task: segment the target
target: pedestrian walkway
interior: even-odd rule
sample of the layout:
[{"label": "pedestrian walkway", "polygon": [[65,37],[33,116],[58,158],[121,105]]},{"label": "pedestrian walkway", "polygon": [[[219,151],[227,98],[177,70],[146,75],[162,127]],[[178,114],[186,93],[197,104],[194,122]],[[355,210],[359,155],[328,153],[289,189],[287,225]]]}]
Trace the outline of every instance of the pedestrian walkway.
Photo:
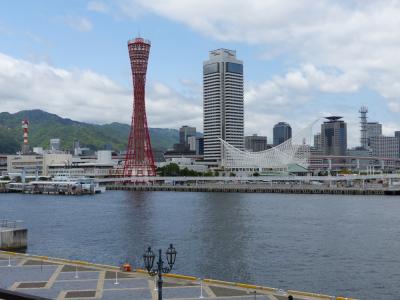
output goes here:
[{"label": "pedestrian walkway", "polygon": [[[157,300],[156,282],[154,277],[149,277],[144,270],[137,270],[133,272],[121,272],[119,268],[111,266],[87,263],[80,261],[74,261],[6,252],[0,252],[0,288],[27,294],[58,300],[64,299],[79,300],[87,299],[122,300]],[[303,300],[348,299],[337,297],[292,291],[283,291],[272,288],[207,279],[201,280],[194,277],[172,274],[168,274],[164,276],[163,293],[163,299],[180,300],[186,299],[215,298],[222,300],[287,300],[289,294],[293,295],[293,299]]]}]

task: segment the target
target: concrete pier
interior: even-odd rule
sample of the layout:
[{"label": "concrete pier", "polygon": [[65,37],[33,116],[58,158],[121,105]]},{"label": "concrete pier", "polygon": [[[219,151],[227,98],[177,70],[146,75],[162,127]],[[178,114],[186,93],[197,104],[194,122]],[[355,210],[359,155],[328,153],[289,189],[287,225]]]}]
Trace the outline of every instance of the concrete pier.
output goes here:
[{"label": "concrete pier", "polygon": [[11,221],[4,220],[0,222],[0,250],[22,250],[27,248],[27,237],[28,229],[21,227],[19,227],[15,221],[9,222]]},{"label": "concrete pier", "polygon": [[110,184],[106,186],[108,190],[150,191],[163,191],[186,192],[222,192],[226,193],[230,192],[243,193],[274,193],[297,194],[328,194],[351,195],[400,195],[400,187],[394,188],[377,187],[373,188],[351,187],[335,187],[323,186],[301,185],[273,184],[275,185],[247,184],[208,184],[186,185],[169,185],[133,184],[116,184],[110,185]]}]

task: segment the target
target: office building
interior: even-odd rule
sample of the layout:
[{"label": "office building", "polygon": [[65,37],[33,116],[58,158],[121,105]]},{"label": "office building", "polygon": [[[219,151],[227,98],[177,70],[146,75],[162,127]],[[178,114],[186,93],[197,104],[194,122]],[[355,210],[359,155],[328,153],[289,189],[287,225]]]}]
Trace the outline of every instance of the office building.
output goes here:
[{"label": "office building", "polygon": [[371,138],[379,136],[383,135],[382,134],[382,124],[381,124],[377,122],[368,122],[366,125],[366,131],[368,146],[369,148],[371,145]]},{"label": "office building", "polygon": [[273,142],[274,146],[276,146],[284,142],[292,137],[292,131],[291,127],[288,123],[284,122],[280,122],[276,124],[275,124],[273,128]]},{"label": "office building", "polygon": [[267,149],[267,137],[265,136],[259,136],[256,134],[251,135],[253,136],[246,136],[245,139],[245,148],[247,151],[256,152],[263,151]]},{"label": "office building", "polygon": [[[328,120],[321,124],[321,147],[323,155],[345,156],[347,152],[347,124],[338,116],[333,116],[325,118]],[[342,161],[344,160],[338,159],[337,162]]]},{"label": "office building", "polygon": [[197,136],[196,135],[196,129],[195,127],[185,126],[187,125],[183,126],[179,129],[179,138],[180,144],[186,146],[184,147],[188,147],[189,146],[188,141],[189,137]]},{"label": "office building", "polygon": [[393,137],[380,135],[381,136],[375,136],[370,138],[370,147],[372,151],[372,155],[376,157],[391,158],[398,158],[399,156],[400,151],[399,144],[399,140],[397,137]]},{"label": "office building", "polygon": [[203,63],[203,117],[204,139],[204,159],[211,161],[220,161],[222,145],[219,137],[231,145],[241,150],[244,150],[244,119],[243,96],[243,62],[236,59],[236,51],[224,49],[219,49],[209,52],[209,59]]}]

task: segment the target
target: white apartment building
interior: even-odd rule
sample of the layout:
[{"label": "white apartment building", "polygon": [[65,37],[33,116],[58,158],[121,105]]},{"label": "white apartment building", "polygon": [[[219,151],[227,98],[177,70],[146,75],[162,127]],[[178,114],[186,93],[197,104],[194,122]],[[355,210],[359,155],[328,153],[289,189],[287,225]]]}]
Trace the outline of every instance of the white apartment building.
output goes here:
[{"label": "white apartment building", "polygon": [[236,50],[218,49],[209,52],[209,60],[203,62],[203,119],[204,141],[204,159],[211,161],[220,161],[222,145],[218,138],[221,138],[233,146],[243,150],[244,148],[244,118],[243,95],[243,62],[236,59]]}]

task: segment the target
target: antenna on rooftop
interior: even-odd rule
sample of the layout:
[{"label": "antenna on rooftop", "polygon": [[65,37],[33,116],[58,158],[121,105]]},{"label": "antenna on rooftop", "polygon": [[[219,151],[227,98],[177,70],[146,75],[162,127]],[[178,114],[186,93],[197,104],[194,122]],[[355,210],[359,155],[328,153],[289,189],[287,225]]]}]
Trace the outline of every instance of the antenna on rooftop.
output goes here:
[{"label": "antenna on rooftop", "polygon": [[367,117],[368,109],[366,106],[362,106],[359,111],[360,115],[360,128],[361,136],[360,140],[361,146],[362,147],[365,149],[367,149],[368,144],[367,131]]}]

